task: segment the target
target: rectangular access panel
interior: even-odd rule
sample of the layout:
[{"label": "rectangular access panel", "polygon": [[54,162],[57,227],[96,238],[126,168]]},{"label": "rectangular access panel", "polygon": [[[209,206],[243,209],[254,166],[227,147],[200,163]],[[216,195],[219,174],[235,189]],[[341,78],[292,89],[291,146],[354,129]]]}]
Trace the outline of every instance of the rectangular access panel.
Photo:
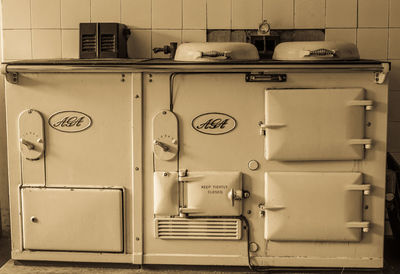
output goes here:
[{"label": "rectangular access panel", "polygon": [[370,148],[371,140],[364,137],[365,121],[365,108],[372,108],[372,101],[365,99],[365,90],[361,88],[331,88],[327,89],[269,89],[265,91],[265,136],[265,156],[267,160],[293,161],[312,160],[358,160],[364,158],[364,148]]},{"label": "rectangular access panel", "polygon": [[242,203],[241,199],[242,187],[242,173],[233,171],[232,172],[212,171],[208,172],[204,171],[202,172],[188,172],[187,177],[181,177],[180,180],[183,184],[183,194],[184,206],[181,210],[182,213],[186,213],[191,215],[206,216],[238,216],[242,214]]},{"label": "rectangular access panel", "polygon": [[33,250],[66,251],[111,252],[123,252],[123,193],[122,189],[93,189],[71,188],[33,188],[27,187],[21,189],[22,205],[23,239],[23,243],[24,249]]},{"label": "rectangular access panel", "polygon": [[368,228],[369,222],[362,222],[362,211],[363,191],[369,190],[369,185],[362,185],[362,174],[357,172],[266,172],[265,177],[265,239],[275,241],[361,241],[361,228]]}]

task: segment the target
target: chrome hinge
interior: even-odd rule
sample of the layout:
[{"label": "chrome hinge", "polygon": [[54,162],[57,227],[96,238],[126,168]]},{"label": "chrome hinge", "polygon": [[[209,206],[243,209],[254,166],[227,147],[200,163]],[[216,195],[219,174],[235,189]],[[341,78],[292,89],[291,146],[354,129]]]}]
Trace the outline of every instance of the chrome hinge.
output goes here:
[{"label": "chrome hinge", "polygon": [[385,82],[386,78],[387,75],[390,70],[390,64],[388,63],[382,63],[383,68],[381,72],[375,72],[375,78],[374,82],[377,84],[383,84]]},{"label": "chrome hinge", "polygon": [[18,72],[6,72],[6,79],[9,83],[16,84],[18,83],[19,76]]},{"label": "chrome hinge", "polygon": [[265,128],[266,130],[266,125],[262,122],[260,121],[258,124],[260,128],[259,133],[259,135],[264,136],[266,135],[266,131]]},{"label": "chrome hinge", "polygon": [[265,210],[266,212],[265,204],[260,203],[258,206],[259,210],[260,210],[259,215],[261,217],[265,217]]}]

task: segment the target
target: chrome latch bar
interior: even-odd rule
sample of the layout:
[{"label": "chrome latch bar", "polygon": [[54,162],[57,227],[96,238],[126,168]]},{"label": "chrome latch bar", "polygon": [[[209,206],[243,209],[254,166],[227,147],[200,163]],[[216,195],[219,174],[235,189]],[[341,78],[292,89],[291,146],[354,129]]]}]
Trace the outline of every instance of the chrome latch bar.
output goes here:
[{"label": "chrome latch bar", "polygon": [[363,233],[364,232],[368,232],[368,230],[369,232],[370,222],[347,222],[346,224],[347,228],[362,228]]},{"label": "chrome latch bar", "polygon": [[353,101],[349,101],[348,104],[350,106],[364,106],[365,108],[365,110],[372,110],[373,108],[373,101],[371,100],[351,100]]},{"label": "chrome latch bar", "polygon": [[281,123],[272,123],[264,124],[264,123],[260,121],[258,124],[260,128],[260,135],[265,135],[265,130],[268,129],[278,129],[286,126],[285,124]]},{"label": "chrome latch bar", "polygon": [[347,142],[351,145],[364,145],[365,149],[371,149],[372,145],[372,139],[351,139]]},{"label": "chrome latch bar", "polygon": [[371,191],[371,185],[369,184],[362,184],[360,185],[350,185],[346,186],[346,189],[350,191],[362,191],[364,195],[369,195]]}]

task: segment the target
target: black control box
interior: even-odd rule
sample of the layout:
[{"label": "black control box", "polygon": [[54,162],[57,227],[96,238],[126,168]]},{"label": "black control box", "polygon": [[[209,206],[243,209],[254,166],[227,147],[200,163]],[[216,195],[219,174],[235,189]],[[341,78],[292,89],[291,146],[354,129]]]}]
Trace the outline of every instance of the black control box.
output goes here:
[{"label": "black control box", "polygon": [[125,25],[117,23],[80,23],[80,58],[84,59],[105,58],[127,58],[127,41],[130,34],[130,30]]}]

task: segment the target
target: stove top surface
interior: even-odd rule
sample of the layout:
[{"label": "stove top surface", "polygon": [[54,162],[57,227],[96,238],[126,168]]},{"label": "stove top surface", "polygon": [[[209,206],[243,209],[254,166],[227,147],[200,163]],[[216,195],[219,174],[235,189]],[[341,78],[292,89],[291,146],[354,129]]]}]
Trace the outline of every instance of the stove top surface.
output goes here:
[{"label": "stove top surface", "polygon": [[343,64],[341,65],[350,64],[378,64],[382,63],[381,61],[364,59],[360,60],[326,60],[294,61],[283,61],[267,59],[255,60],[256,61],[234,60],[229,60],[210,62],[196,62],[176,61],[169,59],[41,59],[35,60],[25,60],[8,62],[4,62],[3,64],[14,65],[67,65],[100,66],[125,66],[134,65],[138,66],[145,65],[200,65],[225,65],[229,64],[236,65],[246,65],[250,64],[255,65],[268,65],[291,64]]}]

